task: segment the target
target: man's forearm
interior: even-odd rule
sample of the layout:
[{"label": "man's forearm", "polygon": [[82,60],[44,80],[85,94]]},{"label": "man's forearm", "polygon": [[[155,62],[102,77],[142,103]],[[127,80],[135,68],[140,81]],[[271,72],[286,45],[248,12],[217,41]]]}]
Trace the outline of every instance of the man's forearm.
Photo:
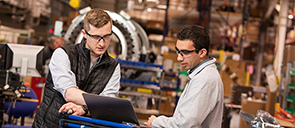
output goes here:
[{"label": "man's forearm", "polygon": [[86,105],[85,101],[82,95],[82,93],[87,93],[77,88],[73,87],[70,88],[69,87],[65,93],[65,100],[68,102],[72,102],[79,105]]}]

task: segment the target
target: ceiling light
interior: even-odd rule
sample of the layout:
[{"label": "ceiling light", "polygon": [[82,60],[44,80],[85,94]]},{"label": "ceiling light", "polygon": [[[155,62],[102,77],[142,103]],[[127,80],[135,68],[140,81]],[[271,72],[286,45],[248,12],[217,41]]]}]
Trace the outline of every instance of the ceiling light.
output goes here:
[{"label": "ceiling light", "polygon": [[293,15],[288,15],[288,16],[289,19],[293,19],[294,18]]},{"label": "ceiling light", "polygon": [[153,10],[150,8],[148,8],[147,11],[150,12]]},{"label": "ceiling light", "polygon": [[275,8],[279,13],[280,9],[280,6],[281,5],[277,4],[276,3]]}]

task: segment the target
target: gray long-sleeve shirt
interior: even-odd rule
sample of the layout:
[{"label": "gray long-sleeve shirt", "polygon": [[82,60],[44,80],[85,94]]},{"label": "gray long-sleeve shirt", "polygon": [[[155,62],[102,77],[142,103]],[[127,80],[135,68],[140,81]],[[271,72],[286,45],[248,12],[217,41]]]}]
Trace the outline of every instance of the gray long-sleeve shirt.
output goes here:
[{"label": "gray long-sleeve shirt", "polygon": [[215,63],[216,59],[214,58],[198,66],[189,76],[190,81],[187,84],[180,98],[174,113],[172,117],[160,116],[152,122],[152,127],[179,128],[220,128],[222,124],[223,108],[223,101],[224,97],[223,84],[218,71],[216,68]]}]

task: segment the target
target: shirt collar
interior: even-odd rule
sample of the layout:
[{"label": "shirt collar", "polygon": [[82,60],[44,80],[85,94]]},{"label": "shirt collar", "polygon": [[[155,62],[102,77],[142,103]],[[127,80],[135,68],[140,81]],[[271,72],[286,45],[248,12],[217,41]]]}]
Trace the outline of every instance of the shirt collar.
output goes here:
[{"label": "shirt collar", "polygon": [[191,72],[189,75],[190,69],[187,73],[189,77],[190,78],[191,78],[200,72],[206,67],[213,64],[215,65],[216,59],[212,57],[211,57],[205,61],[204,62],[199,64],[196,68],[194,68],[192,72]]},{"label": "shirt collar", "polygon": [[92,70],[92,67],[99,63],[100,63],[102,56],[102,55],[98,57],[97,57],[95,61],[94,62],[93,64],[91,58],[90,60],[90,66]]},{"label": "shirt collar", "polygon": [[190,74],[201,65],[213,59],[214,58],[210,57],[209,58],[202,62],[193,69],[188,71],[188,76]]}]

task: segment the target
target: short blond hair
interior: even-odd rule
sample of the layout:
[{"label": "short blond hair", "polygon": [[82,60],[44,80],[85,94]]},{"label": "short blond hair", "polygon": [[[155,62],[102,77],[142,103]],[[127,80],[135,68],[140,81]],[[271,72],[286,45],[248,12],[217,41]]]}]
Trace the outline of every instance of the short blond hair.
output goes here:
[{"label": "short blond hair", "polygon": [[108,15],[109,14],[102,9],[96,8],[94,9],[90,9],[92,10],[88,11],[83,21],[84,23],[84,28],[86,31],[90,30],[90,26],[88,25],[90,24],[95,27],[98,28],[99,28],[105,25],[109,22],[111,22],[112,25],[112,20],[110,16]]}]

